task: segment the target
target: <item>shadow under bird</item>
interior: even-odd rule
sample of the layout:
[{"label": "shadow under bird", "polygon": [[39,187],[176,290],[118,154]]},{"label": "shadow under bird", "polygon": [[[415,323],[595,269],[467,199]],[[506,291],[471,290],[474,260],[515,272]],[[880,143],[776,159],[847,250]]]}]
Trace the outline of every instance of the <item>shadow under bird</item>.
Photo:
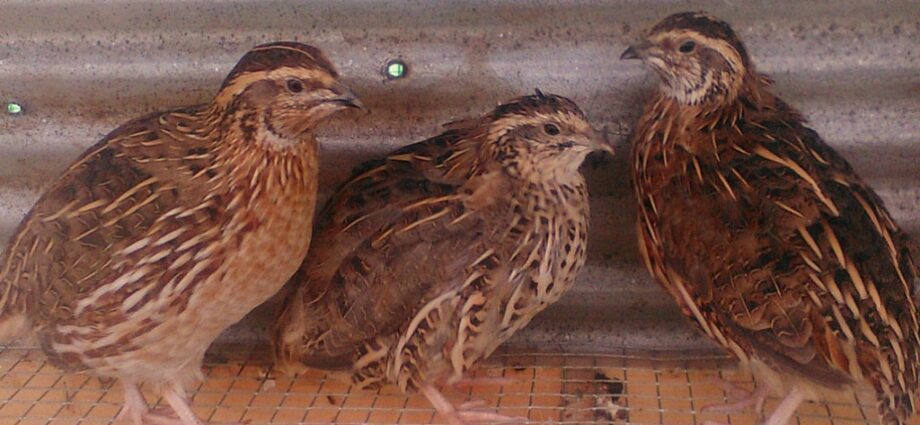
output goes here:
[{"label": "shadow under bird", "polygon": [[[184,388],[200,378],[203,354],[218,334],[271,296],[295,273],[308,249],[317,188],[318,161],[314,127],[336,111],[361,105],[341,83],[332,64],[318,49],[301,43],[279,42],[254,47],[235,65],[211,103],[155,113],[124,124],[83,154],[42,195],[14,234],[0,266],[0,334],[4,339],[25,336],[36,338],[51,363],[67,371],[89,371],[97,375],[122,379],[126,402],[118,418],[141,423],[201,424],[188,404]],[[150,410],[137,385],[152,385],[170,407],[161,411]]]},{"label": "shadow under bird", "polygon": [[871,384],[877,395],[879,415],[883,424],[904,424],[915,410],[918,390],[918,312],[912,292],[918,280],[905,235],[894,222],[877,194],[858,176],[844,158],[828,146],[797,111],[770,92],[770,79],[757,72],[744,46],[728,24],[704,13],[681,13],[667,17],[623,53],[622,59],[639,59],[655,71],[661,80],[657,95],[649,101],[637,125],[633,147],[634,181],[639,208],[638,221],[639,244],[648,269],[703,331],[735,355],[752,372],[759,387],[736,403],[705,408],[712,411],[735,412],[752,406],[759,412],[768,393],[784,397],[765,423],[769,425],[785,425],[804,400],[819,400],[831,393],[850,394],[860,384]]},{"label": "shadow under bird", "polygon": [[452,405],[435,386],[463,384],[467,372],[568,289],[585,262],[589,214],[586,184],[578,168],[590,151],[611,150],[574,103],[566,98],[539,93],[514,100],[479,118],[449,124],[442,135],[397,150],[383,159],[366,163],[339,189],[319,219],[315,242],[300,271],[291,282],[294,287],[277,322],[274,337],[277,366],[289,371],[307,367],[348,369],[357,387],[372,388],[391,382],[404,391],[421,391],[449,424],[510,419],[498,414]]}]

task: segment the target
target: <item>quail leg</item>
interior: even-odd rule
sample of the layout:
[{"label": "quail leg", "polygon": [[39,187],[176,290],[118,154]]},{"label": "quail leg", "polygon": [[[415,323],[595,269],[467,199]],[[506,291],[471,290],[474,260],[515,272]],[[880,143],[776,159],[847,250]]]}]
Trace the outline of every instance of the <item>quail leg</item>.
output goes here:
[{"label": "quail leg", "polygon": [[769,418],[765,421],[763,425],[787,425],[789,421],[799,406],[805,399],[804,393],[797,387],[793,387],[789,394],[784,398],[776,409],[772,413]]},{"label": "quail leg", "polygon": [[421,391],[426,397],[448,425],[465,425],[469,422],[512,422],[525,421],[525,418],[517,418],[490,412],[475,410],[471,407],[476,403],[471,404],[465,403],[456,407],[442,395],[440,391],[430,384],[426,384],[421,387]]},{"label": "quail leg", "polygon": [[164,399],[176,414],[180,420],[179,424],[186,425],[203,425],[203,422],[199,420],[197,416],[192,410],[187,400],[184,389],[179,384],[175,384],[163,393]]},{"label": "quail leg", "polygon": [[[515,382],[514,379],[501,377],[463,377],[453,380],[448,380],[447,383],[451,388],[457,391],[463,392],[463,390],[468,390],[476,386],[498,386],[509,385]],[[485,404],[485,400],[477,398],[463,404],[464,406],[473,407],[481,407]]]},{"label": "quail leg", "polygon": [[[144,418],[143,425],[208,425],[200,420],[191,408],[184,389],[180,384],[175,384],[163,392],[162,396],[167,405],[162,407],[150,410]],[[248,425],[250,421],[246,420],[241,422],[222,423],[225,425]]]},{"label": "quail leg", "polygon": [[455,388],[470,388],[474,386],[496,386],[509,385],[516,382],[514,379],[502,377],[463,377],[448,383]]},{"label": "quail leg", "polygon": [[167,409],[159,409],[151,410],[138,387],[134,382],[122,379],[124,390],[124,405],[121,411],[115,418],[116,421],[129,420],[135,425],[185,425],[178,417],[174,415]]},{"label": "quail leg", "polygon": [[122,380],[124,396],[124,404],[121,410],[114,420],[118,421],[129,420],[135,425],[143,425],[143,419],[149,412],[148,405],[140,392],[136,384],[127,380]]},{"label": "quail leg", "polygon": [[763,405],[768,395],[768,388],[764,386],[757,386],[753,392],[744,389],[735,384],[720,378],[716,378],[717,383],[729,397],[729,399],[736,400],[728,403],[717,403],[704,406],[701,410],[703,412],[738,413],[751,408],[758,414],[762,413],[763,409]]}]

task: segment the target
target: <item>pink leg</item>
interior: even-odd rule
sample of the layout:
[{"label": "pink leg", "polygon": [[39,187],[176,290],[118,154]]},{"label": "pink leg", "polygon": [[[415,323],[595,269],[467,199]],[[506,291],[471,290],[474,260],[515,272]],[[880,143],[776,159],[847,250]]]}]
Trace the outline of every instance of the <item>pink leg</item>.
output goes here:
[{"label": "pink leg", "polygon": [[182,425],[203,425],[203,423],[192,410],[186,398],[185,391],[179,385],[176,384],[162,394],[164,399],[178,416]]},{"label": "pink leg", "polygon": [[500,377],[463,377],[448,383],[455,388],[470,388],[474,386],[496,386],[509,385],[518,381],[510,378]]},{"label": "pink leg", "polygon": [[805,399],[804,393],[796,387],[793,387],[792,391],[782,400],[780,404],[772,413],[763,425],[787,425],[789,421],[797,409]]},{"label": "pink leg", "polygon": [[125,400],[123,408],[114,420],[119,421],[129,419],[135,425],[186,425],[181,421],[167,409],[162,409],[150,410],[148,405],[135,382],[123,379],[124,395]]},{"label": "pink leg", "polygon": [[485,408],[487,403],[486,404],[486,400],[480,399],[475,399],[463,403],[458,407],[462,410],[465,410],[477,408]]},{"label": "pink leg", "polygon": [[[461,378],[446,381],[448,386],[454,390],[462,393],[478,386],[500,386],[509,385],[516,382],[514,379],[501,377],[459,377]],[[461,410],[468,410],[477,407],[483,407],[486,403],[485,399],[475,398],[461,405]]]},{"label": "pink leg", "polygon": [[705,406],[700,410],[703,412],[738,413],[753,407],[754,411],[759,414],[762,413],[764,403],[768,395],[768,391],[767,387],[763,386],[756,387],[753,392],[744,389],[728,381],[718,378],[717,382],[724,392],[728,394],[729,398],[737,401],[726,403],[717,403]]},{"label": "pink leg", "polygon": [[163,409],[158,409],[157,412],[165,412],[163,413],[151,413],[145,416],[143,424],[147,425],[184,425],[181,420],[171,415]]},{"label": "pink leg", "polygon": [[517,418],[490,412],[472,410],[469,404],[462,404],[459,409],[443,396],[440,391],[430,384],[426,384],[421,387],[422,394],[426,396],[432,405],[438,412],[448,425],[466,425],[467,422],[517,422],[526,421],[526,418]]},{"label": "pink leg", "polygon": [[140,392],[136,384],[127,380],[122,380],[124,392],[124,404],[121,410],[114,420],[119,421],[130,419],[134,425],[143,425],[143,419],[149,412],[147,403]]}]

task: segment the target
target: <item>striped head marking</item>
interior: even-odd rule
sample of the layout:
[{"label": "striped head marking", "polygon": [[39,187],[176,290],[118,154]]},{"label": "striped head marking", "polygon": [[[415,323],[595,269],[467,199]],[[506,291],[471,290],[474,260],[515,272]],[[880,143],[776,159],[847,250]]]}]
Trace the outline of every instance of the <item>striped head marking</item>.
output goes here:
[{"label": "striped head marking", "polygon": [[492,155],[501,162],[510,167],[531,166],[536,172],[548,171],[558,168],[575,172],[587,154],[595,150],[613,151],[598,131],[590,125],[581,109],[572,101],[564,97],[538,92],[534,95],[521,97],[499,106],[487,116],[488,130],[487,142],[492,144],[491,149]]},{"label": "striped head marking", "polygon": [[712,102],[718,103],[731,100],[738,94],[746,73],[752,69],[744,46],[730,26],[725,22],[702,12],[686,12],[670,15],[653,27],[643,39],[629,47],[620,59],[640,59],[654,69],[661,78],[661,91],[666,95],[684,104],[695,105]]},{"label": "striped head marking", "polygon": [[257,46],[245,54],[225,79],[214,102],[221,109],[227,111],[232,119],[244,119],[251,121],[245,125],[252,132],[262,133],[252,136],[277,144],[286,145],[298,141],[304,133],[311,131],[317,124],[330,115],[345,108],[363,108],[356,97],[345,85],[338,81],[339,76],[333,65],[319,49],[308,45],[294,42],[276,42]]}]

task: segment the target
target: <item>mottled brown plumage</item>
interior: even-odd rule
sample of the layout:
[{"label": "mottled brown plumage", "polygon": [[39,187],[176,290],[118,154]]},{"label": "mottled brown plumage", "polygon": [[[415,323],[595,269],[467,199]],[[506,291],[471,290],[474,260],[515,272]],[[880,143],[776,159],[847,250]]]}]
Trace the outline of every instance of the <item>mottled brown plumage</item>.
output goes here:
[{"label": "mottled brown plumage", "polygon": [[[124,380],[126,404],[120,417],[142,422],[200,423],[185,401],[184,387],[199,377],[202,355],[218,334],[272,295],[295,273],[308,247],[317,187],[318,162],[313,127],[332,113],[357,103],[353,96],[338,83],[335,69],[318,49],[298,43],[286,42],[258,46],[246,54],[230,73],[212,103],[151,114],[121,126],[83,154],[43,194],[14,235],[0,265],[0,336],[34,335],[52,363],[68,371],[84,370]],[[176,417],[151,413],[137,389],[141,382],[159,387]]]},{"label": "mottled brown plumage", "polygon": [[587,191],[578,167],[590,150],[607,149],[576,105],[563,97],[539,94],[508,102],[482,118],[453,123],[444,134],[393,152],[385,159],[365,164],[335,195],[319,221],[316,240],[293,284],[297,285],[276,325],[276,359],[280,366],[343,367],[352,369],[354,382],[362,388],[393,382],[404,390],[421,390],[451,424],[478,417],[471,412],[455,411],[434,388],[436,381],[456,382],[479,361],[564,293],[585,261],[588,218]]},{"label": "mottled brown plumage", "polygon": [[[770,79],[756,72],[742,44],[727,24],[703,13],[683,13],[670,16],[653,28],[643,40],[629,48],[622,57],[641,59],[663,77],[659,92],[648,104],[637,126],[634,142],[634,180],[640,209],[638,227],[642,252],[650,271],[701,329],[740,358],[762,386],[786,397],[766,423],[784,425],[799,403],[831,391],[851,391],[856,384],[868,383],[876,389],[883,424],[901,424],[914,412],[918,388],[918,314],[912,292],[918,275],[909,253],[907,238],[890,216],[879,197],[816,132],[805,126],[804,117],[770,92]],[[767,392],[758,391],[752,405]]]}]

